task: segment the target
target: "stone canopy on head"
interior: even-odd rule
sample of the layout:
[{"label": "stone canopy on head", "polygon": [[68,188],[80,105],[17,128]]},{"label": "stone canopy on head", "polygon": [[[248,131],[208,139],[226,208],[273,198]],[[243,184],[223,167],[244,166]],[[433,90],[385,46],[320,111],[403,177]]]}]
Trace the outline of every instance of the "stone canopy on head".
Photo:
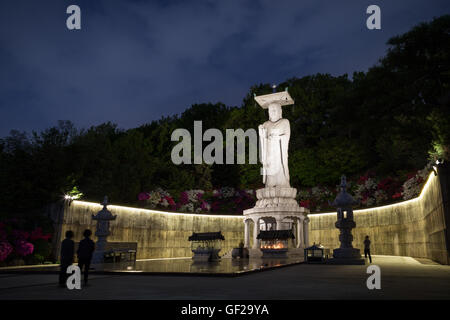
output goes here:
[{"label": "stone canopy on head", "polygon": [[274,93],[265,95],[257,96],[254,97],[256,102],[264,109],[268,109],[269,105],[276,104],[280,106],[280,107],[283,106],[290,105],[294,104],[294,101],[288,92],[286,87],[286,90],[281,92]]}]

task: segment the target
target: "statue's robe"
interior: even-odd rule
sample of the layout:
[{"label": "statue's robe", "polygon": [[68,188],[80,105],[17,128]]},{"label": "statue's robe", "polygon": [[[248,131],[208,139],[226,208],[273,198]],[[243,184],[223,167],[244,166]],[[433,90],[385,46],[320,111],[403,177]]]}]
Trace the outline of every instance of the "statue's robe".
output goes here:
[{"label": "statue's robe", "polygon": [[265,144],[265,163],[264,165],[266,177],[265,184],[266,187],[290,187],[288,161],[288,147],[290,136],[290,125],[288,120],[282,118],[275,122],[267,121],[263,124],[266,132],[266,137],[261,137],[262,139],[266,139]]}]

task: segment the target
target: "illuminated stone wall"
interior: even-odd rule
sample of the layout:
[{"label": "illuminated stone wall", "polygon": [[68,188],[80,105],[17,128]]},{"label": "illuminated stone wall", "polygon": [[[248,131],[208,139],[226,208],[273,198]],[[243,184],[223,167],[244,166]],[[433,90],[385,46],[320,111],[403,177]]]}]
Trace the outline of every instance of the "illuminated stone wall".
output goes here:
[{"label": "illuminated stone wall", "polygon": [[[445,242],[445,226],[443,202],[438,178],[432,173],[418,198],[396,204],[374,208],[354,211],[354,219],[357,227],[352,232],[354,237],[353,246],[363,251],[363,241],[367,234],[371,239],[371,253],[382,255],[396,255],[429,258],[444,264],[449,264],[449,258]],[[336,248],[340,246],[338,238],[339,232],[335,227],[336,213],[328,214],[310,214],[310,242],[320,243],[329,248]]]},{"label": "illuminated stone wall", "polygon": [[[419,198],[392,205],[363,210],[355,210],[354,216],[357,226],[353,231],[353,246],[362,249],[365,235],[369,235],[372,241],[371,250],[373,254],[409,256],[430,258],[441,263],[450,264],[445,242],[445,225],[442,198],[438,178],[431,174]],[[138,242],[138,258],[183,257],[191,256],[190,245],[187,239],[194,232],[209,232],[222,231],[225,239],[221,254],[224,254],[243,241],[244,233],[243,216],[219,216],[199,214],[175,214],[156,211],[115,206],[107,206],[118,219],[111,223],[111,236],[107,239],[112,242]],[[100,205],[75,200],[70,206],[66,206],[63,214],[56,218],[59,234],[56,238],[62,239],[66,230],[73,230],[76,236],[74,240],[79,241],[83,230],[87,228],[95,231],[95,222],[90,217],[101,209]],[[330,248],[339,248],[338,231],[334,226],[336,219],[336,213],[310,214],[310,223],[309,227],[310,243],[320,243]]]},{"label": "illuminated stone wall", "polygon": [[[221,231],[225,238],[222,248],[221,254],[224,254],[240,243],[244,238],[243,216],[217,216],[198,214],[177,214],[109,205],[108,209],[117,216],[116,220],[111,222],[111,234],[107,240],[113,242],[138,242],[137,258],[191,257],[192,255],[188,238],[193,232],[214,232]],[[60,238],[63,239],[66,230],[72,230],[75,234],[75,241],[81,240],[84,229],[91,229],[94,233],[96,223],[91,217],[101,210],[102,205],[79,201],[73,201],[71,205],[65,207],[60,232]]]}]

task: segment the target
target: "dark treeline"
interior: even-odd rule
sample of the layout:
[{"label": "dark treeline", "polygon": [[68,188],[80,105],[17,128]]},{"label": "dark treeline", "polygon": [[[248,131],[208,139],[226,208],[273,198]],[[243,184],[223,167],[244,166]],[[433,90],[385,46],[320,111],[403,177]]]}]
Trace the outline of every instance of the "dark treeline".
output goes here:
[{"label": "dark treeline", "polygon": [[[450,142],[450,92],[449,88],[450,68],[450,16],[446,15],[415,27],[409,32],[389,40],[387,54],[367,72],[356,72],[351,79],[346,75],[335,77],[328,74],[320,74],[290,79],[278,86],[280,91],[287,87],[296,105],[283,108],[283,116],[291,121],[290,164],[291,184],[298,188],[320,185],[336,185],[342,172],[352,178],[370,170],[380,175],[404,175],[412,170],[422,168],[430,157],[448,157]],[[78,131],[69,121],[60,121],[58,126],[30,135],[15,131],[0,141],[0,210],[3,214],[27,211],[61,199],[62,195],[77,186],[87,200],[100,201],[106,193],[114,203],[131,204],[136,202],[138,193],[158,187],[175,191],[190,189],[208,189],[221,186],[253,188],[262,186],[259,165],[173,165],[170,156],[175,142],[171,142],[171,132],[178,128],[186,128],[192,132],[194,120],[203,120],[203,129],[218,128],[225,134],[225,128],[255,128],[267,119],[267,113],[254,103],[253,94],[271,93],[270,84],[261,84],[251,88],[240,107],[229,107],[222,104],[198,104],[192,106],[180,115],[161,119],[135,129],[121,130],[111,122]]]}]

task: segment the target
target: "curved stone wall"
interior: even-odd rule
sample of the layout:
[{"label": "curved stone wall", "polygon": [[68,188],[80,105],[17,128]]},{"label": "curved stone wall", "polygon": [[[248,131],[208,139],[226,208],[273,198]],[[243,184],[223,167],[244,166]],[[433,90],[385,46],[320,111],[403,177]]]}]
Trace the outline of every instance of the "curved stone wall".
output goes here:
[{"label": "curved stone wall", "polygon": [[[361,249],[365,235],[369,235],[372,242],[371,250],[372,254],[410,256],[429,258],[445,264],[450,264],[446,244],[444,211],[439,179],[431,173],[419,197],[414,199],[391,205],[368,209],[354,211],[354,218],[357,226],[353,231],[353,246]],[[224,254],[244,240],[244,229],[243,216],[223,216],[217,215],[172,213],[110,205],[108,207],[117,219],[111,223],[111,236],[107,239],[112,242],[138,242],[138,258],[188,257],[192,255],[188,238],[194,232],[209,232],[222,231],[225,238],[221,254]],[[55,238],[62,240],[66,230],[74,230],[75,240],[80,241],[83,230],[87,228],[95,231],[95,221],[90,217],[101,209],[102,205],[74,200],[70,206],[66,205],[55,220],[58,234]],[[334,225],[336,218],[336,213],[325,213],[323,214],[310,214],[309,234],[310,244],[316,242],[333,249],[339,247],[338,232]]]},{"label": "curved stone wall", "polygon": [[[356,223],[356,227],[352,232],[354,238],[353,243],[354,247],[363,249],[364,236],[368,235],[371,239],[371,254],[394,255],[429,258],[444,264],[449,264],[449,259],[445,241],[445,225],[443,201],[438,177],[431,173],[419,197],[414,199],[386,206],[354,211],[354,219]],[[310,242],[320,243],[329,248],[339,248],[338,231],[334,224],[337,218],[336,213],[324,213],[322,214],[310,214]]]},{"label": "curved stone wall", "polygon": [[[221,253],[224,254],[244,240],[244,231],[243,216],[223,216],[217,215],[172,213],[150,210],[109,205],[108,209],[118,218],[110,223],[111,234],[107,239],[111,242],[138,242],[137,259],[150,258],[183,257],[192,257],[188,238],[193,232],[212,232],[221,231],[225,238]],[[94,232],[96,223],[91,217],[101,210],[102,206],[98,204],[80,201],[73,201],[70,206],[65,206],[60,232],[61,240],[67,229],[75,232],[75,241],[81,240],[83,230],[90,229]]]}]

